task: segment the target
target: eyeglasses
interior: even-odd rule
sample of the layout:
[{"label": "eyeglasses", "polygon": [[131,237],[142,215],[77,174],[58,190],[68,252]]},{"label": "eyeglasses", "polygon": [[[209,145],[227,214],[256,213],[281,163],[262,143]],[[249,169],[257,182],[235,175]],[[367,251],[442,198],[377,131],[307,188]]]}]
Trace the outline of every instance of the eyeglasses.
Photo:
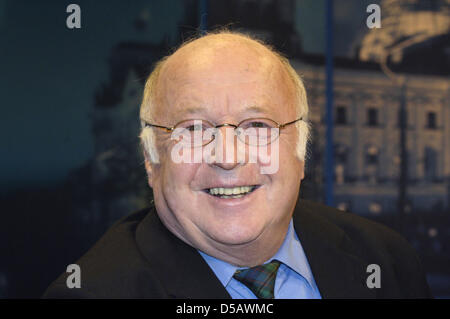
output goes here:
[{"label": "eyeglasses", "polygon": [[214,140],[219,131],[218,129],[222,127],[230,127],[234,128],[234,132],[238,139],[247,145],[262,146],[269,144],[276,140],[279,136],[279,131],[287,126],[302,120],[302,117],[293,121],[282,124],[280,124],[273,120],[266,118],[255,118],[245,119],[236,125],[227,123],[215,125],[206,120],[194,119],[189,119],[179,122],[172,127],[168,127],[150,123],[144,120],[146,127],[153,127],[165,130],[167,132],[171,132],[181,139],[181,141],[191,147],[204,146],[208,144]]}]

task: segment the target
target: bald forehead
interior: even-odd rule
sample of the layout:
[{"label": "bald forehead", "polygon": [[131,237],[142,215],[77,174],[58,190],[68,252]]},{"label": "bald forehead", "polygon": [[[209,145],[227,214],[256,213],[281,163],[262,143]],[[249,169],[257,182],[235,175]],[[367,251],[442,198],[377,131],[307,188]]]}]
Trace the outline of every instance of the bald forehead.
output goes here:
[{"label": "bald forehead", "polygon": [[[266,47],[258,42],[240,35],[226,34],[207,35],[183,46],[166,59],[160,70],[153,92],[154,107],[152,111],[155,119],[171,121],[171,118],[180,112],[178,105],[203,104],[210,105],[214,99],[218,99],[221,93],[227,92],[227,99],[237,98],[238,94],[249,93],[241,97],[239,104],[247,104],[254,100],[270,99],[278,96],[281,103],[295,109],[295,87],[279,57]],[[252,85],[258,88],[251,93],[240,89]],[[212,89],[215,94],[210,94]]]},{"label": "bald forehead", "polygon": [[171,78],[177,77],[178,78],[184,74],[187,75],[191,72],[208,72],[212,67],[223,66],[224,70],[240,68],[247,73],[256,72],[266,72],[268,77],[274,73],[283,73],[283,68],[281,63],[274,53],[258,42],[241,35],[229,34],[217,34],[206,36],[191,42],[182,47],[171,56],[167,60],[161,71],[161,76]]}]

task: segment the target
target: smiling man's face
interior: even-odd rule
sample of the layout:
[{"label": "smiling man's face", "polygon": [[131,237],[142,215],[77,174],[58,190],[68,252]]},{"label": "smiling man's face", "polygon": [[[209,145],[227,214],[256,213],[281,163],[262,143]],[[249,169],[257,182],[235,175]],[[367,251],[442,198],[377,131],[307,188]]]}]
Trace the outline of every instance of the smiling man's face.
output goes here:
[{"label": "smiling man's face", "polygon": [[[153,128],[156,135],[156,144],[160,160],[159,164],[146,162],[150,185],[153,189],[156,208],[161,220],[171,232],[190,245],[212,256],[240,266],[252,266],[263,262],[277,251],[283,240],[298,197],[299,186],[303,175],[303,162],[297,158],[295,152],[298,134],[294,124],[280,130],[279,145],[279,168],[275,174],[261,174],[261,163],[178,163],[172,160],[171,151],[175,143],[166,132]],[[185,119],[202,119],[218,125],[225,123],[236,124],[247,118],[262,117],[272,119],[279,123],[291,122],[297,118],[293,85],[279,60],[270,51],[258,44],[235,36],[211,36],[194,41],[180,49],[167,60],[161,71],[157,86],[156,106],[152,112],[154,124],[172,126]],[[223,198],[209,194],[243,186],[239,190],[244,196]],[[231,151],[236,152],[236,144],[226,143],[222,146],[224,154]],[[222,134],[229,134],[230,130],[221,127]]]}]

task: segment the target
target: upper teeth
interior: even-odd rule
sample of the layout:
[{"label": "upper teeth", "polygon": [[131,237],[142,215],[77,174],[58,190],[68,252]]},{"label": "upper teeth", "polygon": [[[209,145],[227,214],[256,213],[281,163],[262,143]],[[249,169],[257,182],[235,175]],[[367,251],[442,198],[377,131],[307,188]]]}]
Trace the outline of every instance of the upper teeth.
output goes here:
[{"label": "upper teeth", "polygon": [[241,194],[249,192],[253,189],[253,186],[238,186],[240,187],[226,188],[219,187],[217,188],[211,188],[209,189],[209,193],[215,195],[223,195],[221,194],[228,195],[234,195]]}]

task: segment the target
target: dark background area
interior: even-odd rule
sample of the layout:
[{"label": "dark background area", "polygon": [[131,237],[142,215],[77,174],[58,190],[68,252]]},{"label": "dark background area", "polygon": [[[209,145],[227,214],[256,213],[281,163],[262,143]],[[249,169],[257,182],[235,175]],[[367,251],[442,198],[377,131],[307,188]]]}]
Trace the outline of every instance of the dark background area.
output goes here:
[{"label": "dark background area", "polygon": [[[66,24],[66,7],[74,1],[46,1],[0,0],[1,127],[0,194],[2,203],[0,227],[0,298],[38,298],[52,281],[91,247],[112,223],[138,209],[148,206],[151,200],[151,191],[147,185],[139,141],[139,107],[143,84],[154,63],[187,38],[199,33],[202,18],[208,29],[226,25],[231,29],[249,32],[271,43],[289,58],[323,70],[325,49],[325,1],[309,0],[254,1],[138,0],[132,2],[118,1],[75,1],[81,8],[81,29],[67,29]],[[355,212],[383,223],[401,232],[415,247],[423,261],[429,283],[436,298],[450,298],[450,194],[447,201],[428,209],[411,207],[407,215],[400,215],[394,209],[372,214],[354,208]],[[334,7],[334,51],[336,68],[382,73],[378,62],[361,60],[363,38],[369,31],[366,25],[366,5],[383,1],[337,0]],[[405,52],[403,62],[394,66],[395,71],[417,75],[430,73],[449,87],[449,33],[435,36],[418,48]],[[310,149],[307,177],[302,185],[301,196],[323,202],[323,147],[318,129]],[[411,10],[418,12],[449,12],[449,1],[396,1],[400,3],[415,3]],[[435,119],[447,125],[443,132],[448,132],[450,91],[442,103],[447,110]],[[315,101],[323,93],[307,82],[312,112]],[[441,177],[450,192],[448,170]],[[351,184],[357,181],[346,177],[344,182]],[[439,59],[428,56],[431,51],[438,55]],[[443,154],[444,168],[450,165]],[[400,14],[393,9],[391,15]]]}]

